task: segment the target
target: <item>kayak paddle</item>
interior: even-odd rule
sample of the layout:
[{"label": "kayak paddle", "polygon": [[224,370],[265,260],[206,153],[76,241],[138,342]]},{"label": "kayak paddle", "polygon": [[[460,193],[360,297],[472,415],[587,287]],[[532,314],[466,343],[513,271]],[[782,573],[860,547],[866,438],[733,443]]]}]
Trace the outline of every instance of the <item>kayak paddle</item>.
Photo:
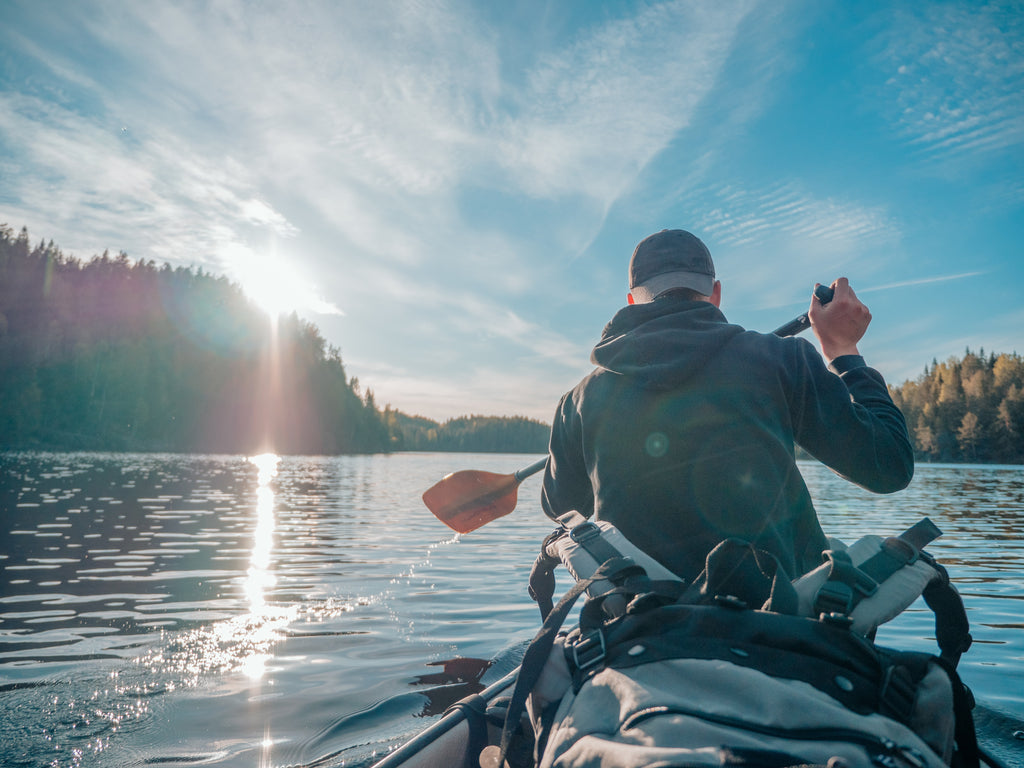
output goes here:
[{"label": "kayak paddle", "polygon": [[[784,337],[796,335],[810,327],[810,322],[808,313],[804,313],[773,331],[774,335]],[[831,287],[818,284],[814,290],[814,296],[818,298],[819,302],[824,305],[829,303],[835,294]]]},{"label": "kayak paddle", "polygon": [[[510,514],[516,507],[518,485],[526,478],[542,470],[548,461],[546,457],[512,474],[500,474],[477,470],[464,470],[449,474],[422,494],[423,502],[438,519],[459,533],[468,533],[498,518]],[[806,312],[772,332],[779,336],[791,336],[800,333],[811,326]],[[833,299],[833,289],[824,285],[818,285],[813,293],[823,305]]]},{"label": "kayak paddle", "polygon": [[518,486],[525,478],[542,470],[547,462],[546,457],[512,474],[500,474],[477,470],[463,470],[448,475],[425,492],[422,497],[425,504],[438,519],[459,533],[467,533],[512,512],[516,506]]}]

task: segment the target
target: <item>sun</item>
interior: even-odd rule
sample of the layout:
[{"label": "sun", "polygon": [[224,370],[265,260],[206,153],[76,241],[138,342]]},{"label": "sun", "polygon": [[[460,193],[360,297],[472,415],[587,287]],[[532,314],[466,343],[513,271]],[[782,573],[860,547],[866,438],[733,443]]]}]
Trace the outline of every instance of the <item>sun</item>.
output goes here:
[{"label": "sun", "polygon": [[276,254],[260,253],[240,245],[234,245],[221,252],[229,273],[252,302],[272,317],[298,312],[309,311],[321,314],[341,314],[340,310],[321,296],[312,283],[302,272],[286,259]]}]

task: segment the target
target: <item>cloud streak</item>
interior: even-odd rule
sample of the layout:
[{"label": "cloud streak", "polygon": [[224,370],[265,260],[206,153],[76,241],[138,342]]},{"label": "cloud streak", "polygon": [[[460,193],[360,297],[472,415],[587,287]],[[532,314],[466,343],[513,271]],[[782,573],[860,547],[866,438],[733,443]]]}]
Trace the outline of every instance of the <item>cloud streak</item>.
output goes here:
[{"label": "cloud streak", "polygon": [[970,272],[951,275],[927,277],[904,281],[896,282],[878,286],[858,289],[859,293],[875,292],[907,287],[917,286],[930,284],[960,280],[980,276],[987,273],[983,271],[974,271]]},{"label": "cloud streak", "polygon": [[578,37],[566,52],[543,56],[529,73],[527,86],[518,98],[522,112],[507,123],[499,154],[507,170],[524,190],[543,197],[586,194],[605,209],[631,184],[638,172],[689,124],[694,111],[713,89],[718,73],[731,49],[741,22],[754,4],[700,5],[683,1],[644,7],[636,16],[613,21]]},{"label": "cloud streak", "polygon": [[741,246],[763,241],[766,235],[794,237],[810,241],[833,243],[860,244],[891,240],[898,234],[893,224],[881,209],[871,209],[857,203],[831,199],[817,199],[802,192],[796,183],[788,182],[763,189],[753,189],[732,185],[700,189],[693,197],[702,200],[705,212],[697,223],[701,231],[730,246]]},{"label": "cloud streak", "polygon": [[900,133],[907,142],[936,158],[975,153],[989,153],[1024,144],[1024,95],[1019,84],[1024,80],[1023,18],[1018,10],[1002,8],[995,4],[953,3],[946,2],[893,11],[893,22],[882,39],[883,49],[878,58],[879,65],[891,73],[885,86],[895,94],[893,119]]},{"label": "cloud streak", "polygon": [[282,237],[296,234],[283,216],[257,197],[256,187],[243,165],[230,162],[211,163],[195,154],[174,134],[158,132],[137,140],[102,123],[86,121],[75,112],[29,96],[0,94],[0,134],[18,161],[8,164],[13,178],[7,192],[16,199],[6,208],[36,230],[58,239],[64,247],[87,257],[112,245],[137,257],[211,264],[220,248],[239,239],[242,232],[265,229]]}]

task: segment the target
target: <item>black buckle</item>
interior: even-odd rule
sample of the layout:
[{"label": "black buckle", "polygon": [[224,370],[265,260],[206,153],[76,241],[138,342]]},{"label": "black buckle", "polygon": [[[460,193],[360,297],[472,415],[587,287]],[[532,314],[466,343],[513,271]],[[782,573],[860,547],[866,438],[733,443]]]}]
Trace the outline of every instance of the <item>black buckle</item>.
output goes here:
[{"label": "black buckle", "polygon": [[823,554],[825,560],[830,563],[831,567],[828,580],[841,582],[849,585],[861,595],[868,598],[878,590],[878,582],[867,573],[855,566],[847,553],[841,550],[827,550]]},{"label": "black buckle", "polygon": [[720,594],[716,594],[713,598],[716,605],[735,610],[745,610],[750,607],[744,600],[734,595]]},{"label": "black buckle", "polygon": [[904,723],[908,722],[912,712],[916,694],[914,681],[909,671],[906,667],[899,665],[893,665],[886,670],[880,692],[880,714],[897,720]]},{"label": "black buckle", "polygon": [[584,670],[600,663],[604,660],[607,651],[605,639],[601,629],[595,629],[572,645],[572,660],[578,670]]},{"label": "black buckle", "polygon": [[819,621],[825,624],[842,629],[849,629],[853,623],[853,619],[847,614],[839,612],[831,612],[829,613],[821,613],[819,616]]},{"label": "black buckle", "polygon": [[848,584],[837,581],[826,581],[820,588],[816,596],[814,606],[817,613],[822,614],[831,614],[836,613],[849,614],[853,604],[853,590]]},{"label": "black buckle", "polygon": [[874,594],[878,589],[878,582],[865,572],[859,569],[855,569],[854,576],[854,589],[864,597],[868,597]]}]

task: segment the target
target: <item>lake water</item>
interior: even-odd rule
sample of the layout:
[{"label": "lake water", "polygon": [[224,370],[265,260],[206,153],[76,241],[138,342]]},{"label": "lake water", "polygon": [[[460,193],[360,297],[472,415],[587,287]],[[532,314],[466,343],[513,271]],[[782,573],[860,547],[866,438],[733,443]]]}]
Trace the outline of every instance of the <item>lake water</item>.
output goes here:
[{"label": "lake water", "polygon": [[[0,750],[3,765],[61,768],[72,766],[365,766],[432,719],[449,704],[514,668],[517,652],[539,627],[538,613],[525,585],[541,540],[553,528],[540,511],[538,477],[523,483],[516,512],[460,538],[439,523],[423,505],[419,494],[450,471],[470,468],[509,473],[538,458],[524,455],[427,454],[357,457],[264,457],[117,454],[0,454]],[[810,462],[802,466],[827,533],[851,542],[864,533],[896,534],[927,514],[946,534],[928,549],[947,566],[968,607],[975,642],[959,669],[978,700],[978,724],[992,751],[1011,765],[1024,765],[1024,675],[1024,467],[921,465],[909,490],[890,496],[869,495]],[[934,651],[933,617],[920,602],[879,633],[888,646]]]}]

